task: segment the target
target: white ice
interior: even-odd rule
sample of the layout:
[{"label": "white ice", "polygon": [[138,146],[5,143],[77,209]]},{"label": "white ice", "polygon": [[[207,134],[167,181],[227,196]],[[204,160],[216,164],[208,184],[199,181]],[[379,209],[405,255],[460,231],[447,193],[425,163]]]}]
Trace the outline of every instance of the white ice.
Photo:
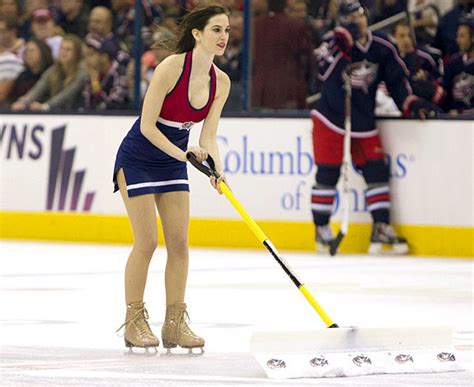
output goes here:
[{"label": "white ice", "polygon": [[[206,352],[202,357],[165,356],[161,347],[157,356],[125,356],[124,339],[114,334],[124,317],[123,273],[130,247],[77,244],[62,244],[0,241],[0,302],[1,386],[59,385],[210,386],[356,385],[361,386],[402,385],[474,385],[473,343],[473,261],[468,259],[436,258],[340,256],[334,258],[307,253],[283,253],[286,259],[332,319],[339,325],[365,327],[387,327],[452,325],[455,329],[454,342],[459,360],[466,370],[452,373],[400,375],[375,375],[349,378],[305,379],[278,381],[267,379],[249,351],[250,337],[254,330],[272,330],[325,329],[325,325],[266,250],[224,250],[191,248],[191,259],[186,300],[191,318],[191,328],[206,339]],[[161,247],[156,253],[151,265],[145,298],[153,331],[159,336],[164,314],[164,277],[165,251]]]}]

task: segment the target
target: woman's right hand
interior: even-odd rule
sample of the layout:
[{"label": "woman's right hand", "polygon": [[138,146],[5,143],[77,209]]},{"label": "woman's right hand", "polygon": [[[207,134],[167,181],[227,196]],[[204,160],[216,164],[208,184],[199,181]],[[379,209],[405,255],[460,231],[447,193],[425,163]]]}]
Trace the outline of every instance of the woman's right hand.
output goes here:
[{"label": "woman's right hand", "polygon": [[187,161],[187,154],[191,152],[192,153],[195,155],[197,160],[201,163],[206,160],[208,156],[208,152],[204,149],[198,146],[192,146],[188,148],[185,153],[185,161]]}]

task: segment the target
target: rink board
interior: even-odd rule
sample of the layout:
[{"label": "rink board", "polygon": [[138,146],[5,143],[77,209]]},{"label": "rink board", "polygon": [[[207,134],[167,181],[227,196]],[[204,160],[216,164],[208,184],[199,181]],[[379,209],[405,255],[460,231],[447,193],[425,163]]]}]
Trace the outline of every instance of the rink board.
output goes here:
[{"label": "rink board", "polygon": [[[136,117],[27,115],[3,115],[0,122],[0,238],[130,243],[131,234],[119,194],[112,194],[112,170],[115,154],[121,140]],[[379,122],[391,175],[393,224],[410,240],[413,254],[473,257],[473,209],[474,151],[471,121],[418,121],[384,120]],[[314,250],[310,205],[310,196],[315,174],[312,152],[311,119],[263,118],[223,118],[220,124],[218,138],[222,161],[229,184],[235,195],[278,248],[296,250]],[[188,168],[191,193],[191,216],[190,241],[193,246],[237,247],[250,248],[259,247],[247,227],[224,197],[218,197],[204,177],[192,168]],[[365,184],[358,172],[351,170],[351,229],[341,249],[346,252],[362,252],[366,250],[370,231],[370,216],[366,208],[364,197]],[[334,228],[338,226],[341,210],[337,199],[334,211]],[[191,144],[198,143],[199,125],[191,130]]]}]

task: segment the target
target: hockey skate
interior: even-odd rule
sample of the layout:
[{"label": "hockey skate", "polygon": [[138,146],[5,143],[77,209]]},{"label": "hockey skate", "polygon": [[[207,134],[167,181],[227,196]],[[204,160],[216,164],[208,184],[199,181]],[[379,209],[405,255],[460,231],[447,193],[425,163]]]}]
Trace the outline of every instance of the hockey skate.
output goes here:
[{"label": "hockey skate", "polygon": [[329,253],[329,251],[331,244],[334,240],[334,235],[333,237],[332,231],[329,225],[324,225],[322,226],[316,226],[316,238],[317,252],[320,253]]},{"label": "hockey skate", "polygon": [[[127,305],[127,310],[125,322],[117,331],[118,333],[124,326],[124,339],[126,347],[129,348],[129,354],[134,354],[133,349],[134,347],[139,348],[144,348],[147,355],[152,354],[152,355],[157,353],[157,348],[159,345],[159,340],[153,333],[147,321],[149,318],[147,310],[144,306],[144,302],[137,302]],[[149,353],[149,348],[154,348],[154,352]]]},{"label": "hockey skate", "polygon": [[[204,348],[205,340],[202,338],[194,334],[190,329],[188,325],[189,317],[185,307],[187,307],[185,303],[177,303],[167,307],[165,321],[162,330],[162,339],[163,345],[167,350],[167,355],[171,354],[170,349],[179,346],[179,347],[188,349],[188,354],[200,354],[204,353]],[[193,353],[192,348],[198,348],[202,351],[199,353]]]},{"label": "hockey skate", "polygon": [[407,254],[409,250],[409,247],[406,239],[402,237],[397,235],[394,229],[391,225],[384,223],[378,222],[380,223],[374,223],[372,230],[370,247],[368,253],[371,254],[382,254],[384,253],[400,255]]}]

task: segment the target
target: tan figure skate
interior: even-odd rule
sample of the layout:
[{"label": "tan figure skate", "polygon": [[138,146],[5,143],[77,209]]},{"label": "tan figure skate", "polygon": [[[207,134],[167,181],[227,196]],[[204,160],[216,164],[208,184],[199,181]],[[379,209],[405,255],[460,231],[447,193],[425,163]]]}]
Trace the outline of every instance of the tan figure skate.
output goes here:
[{"label": "tan figure skate", "polygon": [[177,303],[167,307],[165,321],[162,330],[162,337],[163,345],[167,350],[167,354],[171,354],[170,348],[180,347],[189,349],[189,354],[193,354],[192,348],[198,348],[202,351],[199,354],[205,353],[203,348],[206,340],[194,334],[190,329],[188,325],[189,317],[187,312],[185,303]]},{"label": "tan figure skate", "polygon": [[129,348],[129,353],[133,353],[133,347],[141,348],[145,348],[145,354],[149,354],[149,348],[154,348],[155,352],[151,354],[157,353],[157,348],[159,345],[159,340],[153,333],[147,321],[149,318],[147,310],[144,306],[144,302],[135,302],[127,305],[127,310],[125,322],[117,331],[117,332],[125,326],[124,339],[126,347]]}]

